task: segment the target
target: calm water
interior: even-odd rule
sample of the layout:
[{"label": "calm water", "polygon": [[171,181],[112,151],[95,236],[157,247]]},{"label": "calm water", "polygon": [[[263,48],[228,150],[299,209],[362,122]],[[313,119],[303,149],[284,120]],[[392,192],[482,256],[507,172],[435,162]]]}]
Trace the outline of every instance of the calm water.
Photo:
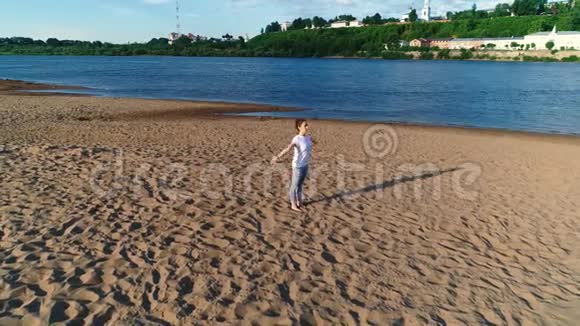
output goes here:
[{"label": "calm water", "polygon": [[20,79],[40,82],[77,85],[93,88],[92,94],[106,96],[184,99],[260,103],[307,108],[311,109],[298,113],[284,113],[275,115],[395,122],[507,129],[551,133],[580,134],[580,65],[556,63],[472,62],[346,60],[249,58],[116,57],[0,57],[0,78]]}]

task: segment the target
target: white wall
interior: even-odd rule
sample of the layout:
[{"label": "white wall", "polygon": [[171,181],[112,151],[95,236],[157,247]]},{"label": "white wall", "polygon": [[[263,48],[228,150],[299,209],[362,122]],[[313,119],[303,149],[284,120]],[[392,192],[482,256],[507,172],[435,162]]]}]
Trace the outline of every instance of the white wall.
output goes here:
[{"label": "white wall", "polygon": [[347,27],[347,23],[345,22],[333,22],[335,23],[331,23],[331,28],[338,28]]},{"label": "white wall", "polygon": [[536,49],[541,50],[546,49],[546,45],[549,41],[553,41],[555,45],[553,49],[560,50],[561,47],[569,48],[573,48],[580,51],[580,33],[575,35],[545,35],[535,36],[531,35],[525,37],[525,43],[536,43]]}]

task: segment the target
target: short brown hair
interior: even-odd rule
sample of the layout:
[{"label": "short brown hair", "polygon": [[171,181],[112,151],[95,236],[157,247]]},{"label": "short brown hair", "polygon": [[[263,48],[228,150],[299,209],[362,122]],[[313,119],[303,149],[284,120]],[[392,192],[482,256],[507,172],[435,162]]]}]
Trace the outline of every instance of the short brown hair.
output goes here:
[{"label": "short brown hair", "polygon": [[295,124],[295,128],[298,132],[299,131],[299,127],[304,123],[308,121],[305,119],[296,119]]}]

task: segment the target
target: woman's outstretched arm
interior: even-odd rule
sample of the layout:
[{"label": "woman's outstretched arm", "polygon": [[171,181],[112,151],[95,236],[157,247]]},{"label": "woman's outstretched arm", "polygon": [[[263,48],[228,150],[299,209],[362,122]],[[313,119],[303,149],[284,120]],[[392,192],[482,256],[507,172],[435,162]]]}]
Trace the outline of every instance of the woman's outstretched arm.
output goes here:
[{"label": "woman's outstretched arm", "polygon": [[292,143],[290,144],[289,144],[287,148],[286,148],[276,156],[273,157],[271,161],[271,163],[275,163],[281,158],[285,155],[291,150],[292,150],[295,145],[296,144]]}]

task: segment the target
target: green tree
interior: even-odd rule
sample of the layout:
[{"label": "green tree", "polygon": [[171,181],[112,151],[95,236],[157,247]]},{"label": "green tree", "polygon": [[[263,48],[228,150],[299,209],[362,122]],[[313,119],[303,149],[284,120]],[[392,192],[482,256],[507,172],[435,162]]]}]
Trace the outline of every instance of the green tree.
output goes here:
[{"label": "green tree", "polygon": [[537,14],[542,14],[546,12],[546,8],[547,0],[541,0],[543,1],[539,1],[538,9],[537,10]]},{"label": "green tree", "polygon": [[277,32],[281,31],[281,25],[278,23],[280,22],[275,21],[266,26],[265,33],[270,33]]},{"label": "green tree", "polygon": [[54,38],[51,38],[47,39],[46,43],[50,46],[55,46],[55,47],[60,45],[61,43],[58,39]]},{"label": "green tree", "polygon": [[409,14],[409,21],[412,22],[416,22],[418,19],[418,17],[416,9],[412,9]]},{"label": "green tree", "polygon": [[344,15],[340,15],[335,18],[334,21],[346,21],[350,22],[351,21],[355,21],[356,19],[357,18],[352,15],[348,14],[342,14]]},{"label": "green tree", "polygon": [[442,50],[438,52],[437,59],[442,59],[440,60],[449,59],[451,58],[450,51],[449,49],[442,49]]},{"label": "green tree", "polygon": [[183,35],[173,42],[173,46],[178,48],[182,48],[187,46],[191,44],[192,42],[192,41],[188,36],[184,35]]},{"label": "green tree", "polygon": [[460,54],[459,59],[464,60],[471,59],[473,56],[473,52],[471,50],[465,49],[461,49],[461,50]]},{"label": "green tree", "polygon": [[553,41],[548,41],[550,42],[547,42],[545,46],[546,46],[547,49],[552,50],[554,48],[555,44]]},{"label": "green tree", "polygon": [[474,31],[477,27],[477,20],[475,18],[471,18],[467,20],[467,22],[466,27],[467,31]]},{"label": "green tree", "polygon": [[420,53],[420,59],[425,60],[430,60],[434,59],[434,55],[433,52],[429,51],[425,51]]},{"label": "green tree", "polygon": [[298,29],[304,29],[306,26],[305,22],[302,18],[298,18],[293,21],[291,27],[289,28],[294,30]]},{"label": "green tree", "polygon": [[376,14],[372,16],[368,16],[363,19],[363,23],[369,25],[379,25],[384,23],[384,21],[382,17],[379,13],[376,13]]},{"label": "green tree", "polygon": [[386,34],[383,40],[389,50],[398,49],[400,48],[400,36],[395,32],[388,32],[390,33]]},{"label": "green tree", "polygon": [[548,0],[515,0],[512,5],[512,9],[515,14],[519,16],[536,15],[545,12],[545,6]]},{"label": "green tree", "polygon": [[580,31],[580,7],[575,7],[572,15],[571,26],[572,24],[572,29],[576,31]]},{"label": "green tree", "polygon": [[317,28],[323,27],[327,25],[327,21],[325,19],[318,16],[316,16],[312,18],[312,23],[314,27],[319,27]]},{"label": "green tree", "polygon": [[496,17],[501,17],[510,16],[511,12],[511,5],[507,3],[501,3],[496,5],[495,10],[493,16]]}]

